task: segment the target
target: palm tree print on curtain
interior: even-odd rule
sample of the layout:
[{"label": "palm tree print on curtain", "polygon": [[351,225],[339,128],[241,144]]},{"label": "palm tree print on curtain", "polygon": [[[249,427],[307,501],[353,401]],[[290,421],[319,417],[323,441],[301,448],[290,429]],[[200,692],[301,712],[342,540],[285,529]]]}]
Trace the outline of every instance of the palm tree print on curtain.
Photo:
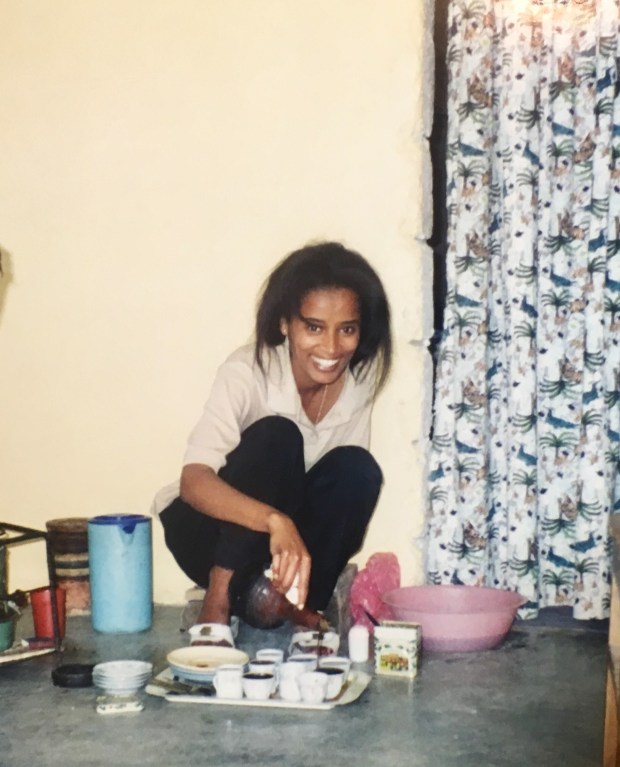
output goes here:
[{"label": "palm tree print on curtain", "polygon": [[533,618],[542,606],[573,605],[573,616],[582,619],[607,617],[609,605],[608,521],[610,513],[620,512],[620,147],[619,0],[453,0],[449,11],[448,288],[444,336],[439,349],[429,473],[429,513],[427,527],[427,581],[484,585],[520,591],[528,601],[520,615]]}]

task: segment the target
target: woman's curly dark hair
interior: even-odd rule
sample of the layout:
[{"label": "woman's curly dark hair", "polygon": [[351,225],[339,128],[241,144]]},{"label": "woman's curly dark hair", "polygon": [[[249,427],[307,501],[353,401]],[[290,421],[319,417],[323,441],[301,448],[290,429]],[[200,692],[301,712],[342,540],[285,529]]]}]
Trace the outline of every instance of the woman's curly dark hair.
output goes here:
[{"label": "woman's curly dark hair", "polygon": [[255,358],[260,369],[264,371],[263,356],[266,349],[276,347],[284,342],[285,337],[281,331],[281,320],[288,321],[299,316],[300,307],[307,293],[317,290],[336,288],[350,289],[358,297],[360,316],[360,342],[350,362],[350,370],[357,379],[365,376],[374,361],[377,365],[376,392],[380,390],[388,378],[392,359],[392,347],[389,304],[381,280],[366,260],[358,253],[348,249],[338,242],[324,242],[310,245],[293,252],[278,264],[267,279],[259,299],[256,320]]}]

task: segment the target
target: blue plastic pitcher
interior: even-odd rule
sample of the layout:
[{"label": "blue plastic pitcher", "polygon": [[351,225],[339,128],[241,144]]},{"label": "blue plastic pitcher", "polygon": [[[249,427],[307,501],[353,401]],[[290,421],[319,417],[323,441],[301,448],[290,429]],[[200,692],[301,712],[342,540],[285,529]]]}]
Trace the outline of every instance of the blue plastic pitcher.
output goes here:
[{"label": "blue plastic pitcher", "polygon": [[91,518],[88,522],[88,538],[92,623],[95,630],[102,633],[132,633],[147,630],[152,626],[153,608],[151,517],[128,514],[124,515],[104,515]]}]

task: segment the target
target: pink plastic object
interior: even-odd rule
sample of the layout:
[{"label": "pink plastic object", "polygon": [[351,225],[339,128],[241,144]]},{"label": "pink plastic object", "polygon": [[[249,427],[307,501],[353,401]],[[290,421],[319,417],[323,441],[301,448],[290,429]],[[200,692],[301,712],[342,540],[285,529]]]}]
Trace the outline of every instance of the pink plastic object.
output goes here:
[{"label": "pink plastic object", "polygon": [[351,586],[350,597],[350,611],[353,624],[361,624],[373,632],[374,626],[370,620],[369,615],[378,621],[383,618],[392,618],[390,608],[383,602],[382,595],[400,586],[400,568],[396,554],[379,552],[370,556],[364,568],[356,574]]},{"label": "pink plastic object", "polygon": [[419,623],[421,627],[422,646],[425,650],[440,652],[467,652],[491,649],[501,644],[511,627],[518,608],[527,600],[516,592],[483,587],[456,585],[426,585],[394,589],[383,594],[383,602],[392,609],[395,619]]}]

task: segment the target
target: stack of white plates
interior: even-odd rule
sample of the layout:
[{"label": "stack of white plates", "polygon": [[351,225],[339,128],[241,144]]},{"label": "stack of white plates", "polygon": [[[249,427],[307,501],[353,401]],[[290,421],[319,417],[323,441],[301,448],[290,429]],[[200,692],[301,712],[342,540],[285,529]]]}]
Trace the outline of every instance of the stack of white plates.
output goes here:
[{"label": "stack of white plates", "polygon": [[142,661],[130,660],[119,660],[96,664],[92,672],[94,686],[109,695],[131,695],[142,689],[146,684],[152,673],[153,667],[151,663]]}]

